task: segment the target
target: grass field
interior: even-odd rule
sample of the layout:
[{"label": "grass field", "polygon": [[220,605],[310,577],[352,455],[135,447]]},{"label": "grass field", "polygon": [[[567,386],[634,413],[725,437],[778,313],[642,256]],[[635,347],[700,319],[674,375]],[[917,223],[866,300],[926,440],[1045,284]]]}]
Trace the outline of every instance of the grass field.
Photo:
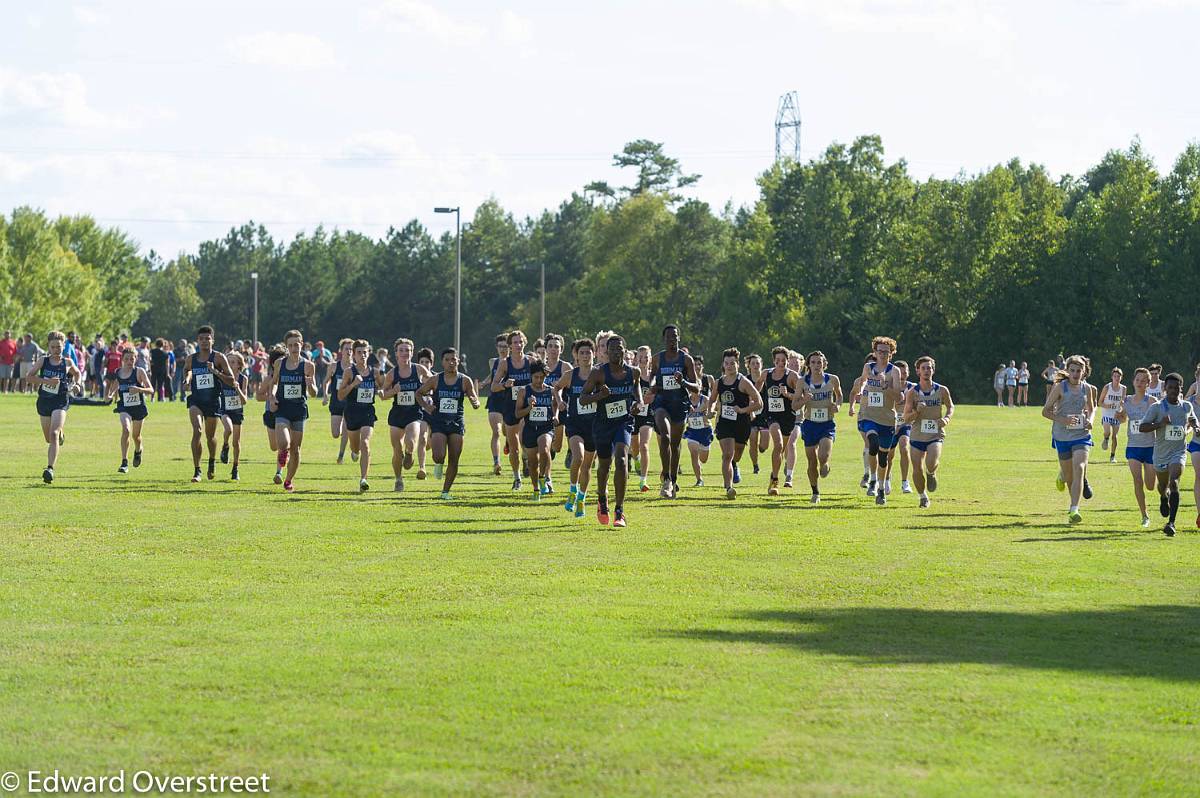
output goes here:
[{"label": "grass field", "polygon": [[1036,411],[961,406],[950,436],[933,508],[923,511],[897,489],[888,508],[877,508],[857,489],[859,441],[844,417],[824,504],[811,508],[802,476],[795,494],[766,497],[766,475],[746,475],[736,503],[723,500],[717,462],[709,463],[708,488],[685,489],[677,502],[634,497],[624,531],[568,518],[558,503],[534,505],[491,472],[482,415],[469,415],[466,466],[451,506],[439,502],[431,479],[394,495],[383,436],[371,493],[357,495],[357,465],[336,466],[324,410],[315,411],[294,496],[275,486],[261,422],[248,423],[241,483],[189,484],[188,429],[180,406],[155,406],[146,426],[146,463],[118,476],[117,420],[107,409],[73,408],[54,486],[40,484],[45,452],[31,399],[2,398],[0,411],[0,771],[52,770],[84,775],[145,768],[163,774],[270,774],[273,794],[288,795],[1180,795],[1200,793],[1200,538],[1193,530],[1190,468],[1178,538],[1139,528],[1126,466],[1094,465],[1083,524],[1068,528],[1045,423]]}]

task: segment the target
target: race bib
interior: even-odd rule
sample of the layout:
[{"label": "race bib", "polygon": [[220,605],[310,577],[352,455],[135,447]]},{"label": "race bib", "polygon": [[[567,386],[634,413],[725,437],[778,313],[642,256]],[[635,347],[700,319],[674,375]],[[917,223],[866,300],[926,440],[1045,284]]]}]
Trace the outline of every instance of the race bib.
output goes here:
[{"label": "race bib", "polygon": [[881,392],[874,391],[872,392],[868,392],[867,396],[868,402],[867,401],[868,407],[875,408],[880,408],[884,407],[884,394]]},{"label": "race bib", "polygon": [[775,413],[784,412],[784,399],[780,397],[768,397],[768,412]]},{"label": "race bib", "polygon": [[666,374],[662,376],[662,386],[664,390],[676,390],[680,388],[679,376],[676,374]]},{"label": "race bib", "polygon": [[52,386],[44,383],[40,386],[40,390],[44,393],[52,395],[57,395],[58,391],[58,386]]},{"label": "race bib", "polygon": [[458,400],[453,398],[445,397],[440,399],[439,404],[439,413],[443,415],[457,415],[458,411]]},{"label": "race bib", "polygon": [[738,415],[736,406],[732,405],[721,405],[721,419],[726,420],[733,421],[737,420]]},{"label": "race bib", "polygon": [[638,405],[637,415],[640,417],[644,417],[648,416],[648,406],[644,404]]},{"label": "race bib", "polygon": [[1081,430],[1085,428],[1085,423],[1083,415],[1076,417],[1078,420],[1068,425],[1068,429],[1073,430]]},{"label": "race bib", "polygon": [[578,415],[586,415],[595,414],[596,410],[596,404],[584,404],[577,398],[576,402],[577,412]]},{"label": "race bib", "polygon": [[400,391],[397,395],[397,404],[404,406],[411,406],[415,405],[415,391]]},{"label": "race bib", "polygon": [[829,421],[829,409],[824,407],[820,408],[814,408],[809,411],[809,420],[813,422],[823,423]]},{"label": "race bib", "polygon": [[521,390],[521,386],[515,386],[515,385],[511,387],[511,399],[515,402],[519,400]]},{"label": "race bib", "polygon": [[[225,408],[228,410],[238,410],[243,408],[240,396],[236,395],[227,395],[224,400]],[[128,398],[125,404],[129,404]]]},{"label": "race bib", "polygon": [[687,419],[687,424],[689,428],[698,430],[703,429],[706,425],[705,419],[701,416],[689,416]]},{"label": "race bib", "polygon": [[1142,422],[1142,419],[1136,419],[1130,418],[1128,422],[1128,431],[1129,435],[1141,434],[1140,430],[1140,426]]},{"label": "race bib", "polygon": [[374,395],[374,389],[371,387],[366,387],[360,386],[357,390],[357,403],[368,404],[373,403]]},{"label": "race bib", "polygon": [[302,390],[303,386],[299,384],[292,383],[283,385],[285,399],[296,400],[300,399],[302,395]]},{"label": "race bib", "polygon": [[543,406],[535,406],[531,408],[529,417],[531,422],[542,423],[549,421],[549,416],[550,408]]},{"label": "race bib", "polygon": [[211,373],[201,373],[196,375],[195,380],[196,388],[199,390],[212,389],[214,386],[214,375]]},{"label": "race bib", "polygon": [[618,402],[616,403],[610,403],[605,405],[605,410],[607,418],[612,419],[618,419],[624,417],[626,414],[626,407],[624,402]]},{"label": "race bib", "polygon": [[140,392],[127,391],[122,393],[122,404],[127,407],[142,405],[142,400]]},{"label": "race bib", "polygon": [[1170,441],[1183,441],[1185,438],[1185,425],[1168,425],[1165,429],[1165,440]]},{"label": "race bib", "polygon": [[938,420],[926,418],[927,419],[921,419],[919,429],[922,434],[936,435],[940,432],[939,427]]}]

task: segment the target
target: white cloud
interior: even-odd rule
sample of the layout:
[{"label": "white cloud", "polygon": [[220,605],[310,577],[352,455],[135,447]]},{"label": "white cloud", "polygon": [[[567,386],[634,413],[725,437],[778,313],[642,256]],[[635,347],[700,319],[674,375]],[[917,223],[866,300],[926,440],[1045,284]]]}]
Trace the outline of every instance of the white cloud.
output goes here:
[{"label": "white cloud", "polygon": [[107,21],[107,16],[93,7],[82,5],[76,5],[72,7],[72,13],[74,18],[79,24],[87,26],[95,26],[103,23]]},{"label": "white cloud", "polygon": [[385,0],[368,11],[368,18],[371,22],[383,25],[389,32],[401,34],[416,34],[432,38],[443,44],[463,46],[479,43],[485,36],[484,28],[473,23],[461,22],[435,7],[419,0]]},{"label": "white cloud", "polygon": [[88,104],[86,82],[79,74],[71,72],[57,73],[26,73],[0,67],[0,119],[10,119],[20,123],[61,125],[69,127],[109,129],[124,129],[130,126],[127,121],[98,111]]},{"label": "white cloud", "polygon": [[529,45],[534,39],[534,29],[532,21],[519,15],[510,9],[505,9],[501,14],[499,31],[501,41],[507,44],[521,46]]},{"label": "white cloud", "polygon": [[234,57],[247,64],[269,66],[284,69],[317,69],[335,66],[337,62],[333,48],[320,38],[314,35],[301,33],[268,31],[236,37],[229,42],[228,49]]}]

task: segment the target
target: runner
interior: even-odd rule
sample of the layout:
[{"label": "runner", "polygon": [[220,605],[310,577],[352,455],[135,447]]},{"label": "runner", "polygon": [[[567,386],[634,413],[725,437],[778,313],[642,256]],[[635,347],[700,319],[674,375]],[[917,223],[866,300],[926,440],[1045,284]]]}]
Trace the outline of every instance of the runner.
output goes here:
[{"label": "runner", "polygon": [[[230,477],[231,481],[239,481],[240,440],[244,417],[244,408],[248,401],[246,391],[249,379],[244,373],[244,361],[242,355],[236,351],[225,355],[234,378],[232,385],[221,382],[221,403],[220,418],[224,433],[220,459],[223,464],[228,464],[231,445],[233,458]],[[137,461],[135,452],[135,466]]]},{"label": "runner", "polygon": [[1089,449],[1093,444],[1090,433],[1095,408],[1085,380],[1087,375],[1087,361],[1083,356],[1074,355],[1066,360],[1066,369],[1057,376],[1058,381],[1048,397],[1042,412],[1043,416],[1053,422],[1052,433],[1053,442],[1059,458],[1060,470],[1056,483],[1060,492],[1069,486],[1070,496],[1068,519],[1072,525],[1082,521],[1079,511],[1080,495],[1090,499],[1090,491],[1083,493]]},{"label": "runner", "polygon": [[651,370],[652,352],[649,346],[639,346],[636,351],[635,365],[642,377],[640,387],[645,403],[638,407],[635,417],[635,433],[632,443],[632,460],[639,476],[639,488],[641,492],[648,492],[649,442],[654,425],[653,408],[650,407],[651,398],[647,396],[651,389]]},{"label": "runner", "polygon": [[[673,498],[677,495],[681,441],[685,434],[684,427],[692,402],[690,396],[695,388],[698,393],[700,388],[697,376],[700,372],[694,359],[679,348],[680,334],[678,325],[670,324],[663,328],[662,337],[664,348],[651,359],[649,374],[653,387],[647,401],[652,403],[654,424],[658,437],[662,484],[660,488],[660,497]],[[689,442],[694,466],[696,462],[695,448]],[[706,444],[704,458],[708,459]],[[703,396],[707,402],[707,392]]]},{"label": "runner", "polygon": [[530,383],[529,360],[524,353],[527,338],[522,331],[516,330],[509,333],[507,339],[510,353],[498,365],[491,390],[505,392],[503,415],[509,460],[513,476],[512,490],[516,491],[522,488],[521,449],[520,432],[525,420],[517,417],[515,410],[522,388]]},{"label": "runner", "polygon": [[[784,461],[784,439],[791,436],[795,423],[794,403],[799,397],[799,375],[787,368],[788,348],[776,345],[772,351],[773,367],[762,374],[756,387],[765,406],[761,414],[767,429],[768,438],[772,445],[772,466],[767,495],[778,495],[779,471]],[[790,474],[787,480],[787,487],[791,487]]]},{"label": "runner", "polygon": [[[302,332],[290,329],[283,339],[288,354],[276,362],[270,378],[271,390],[268,401],[270,409],[275,413],[277,442],[279,449],[277,460],[278,466],[286,466],[286,476],[283,480],[284,491],[294,491],[294,479],[299,467],[305,422],[308,416],[307,398],[316,395],[315,366],[301,355],[303,340]],[[278,485],[279,477],[278,471],[275,480]]]},{"label": "runner", "polygon": [[[863,443],[861,455],[864,470],[858,487],[865,489],[869,484],[876,458],[871,455],[868,443],[867,430],[861,417],[856,426]],[[862,387],[864,380],[860,374],[853,383],[847,404],[848,416],[852,418],[856,415],[856,406],[862,398]],[[870,364],[874,362],[874,354],[869,354],[866,358],[865,363]]]},{"label": "runner", "polygon": [[605,333],[607,362],[591,371],[579,398],[581,405],[598,404],[593,424],[593,436],[598,459],[598,521],[604,525],[609,523],[607,484],[610,470],[616,467],[613,476],[616,502],[614,508],[613,527],[626,527],[626,520],[623,507],[628,473],[627,460],[634,424],[632,412],[642,401],[639,372],[625,363],[625,340],[615,333]]},{"label": "runner", "polygon": [[582,404],[579,400],[584,386],[592,370],[594,361],[594,344],[591,339],[583,338],[573,342],[572,353],[575,366],[563,374],[556,386],[566,402],[565,423],[565,434],[568,438],[569,454],[570,485],[568,498],[564,505],[567,512],[574,512],[576,518],[582,518],[585,513],[585,499],[595,453],[593,433],[593,421],[596,415],[597,404]]},{"label": "runner", "polygon": [[201,475],[202,436],[208,442],[208,465],[207,476],[209,480],[215,479],[216,446],[215,433],[220,413],[220,388],[216,383],[231,384],[233,379],[226,357],[212,348],[214,338],[213,327],[206,325],[197,330],[197,351],[187,357],[184,365],[186,381],[189,387],[187,406],[192,429],[191,448],[194,472],[191,482],[200,483]]},{"label": "runner", "polygon": [[711,423],[713,415],[708,395],[699,392],[698,385],[693,384],[689,391],[689,398],[686,411],[686,429],[682,436],[687,442],[695,478],[694,487],[702,487],[704,484],[701,467],[708,462],[709,454],[714,437]]},{"label": "runner", "polygon": [[1134,392],[1132,396],[1126,396],[1116,414],[1118,423],[1128,422],[1127,442],[1125,455],[1129,469],[1133,477],[1134,494],[1141,514],[1143,528],[1149,528],[1150,522],[1146,499],[1146,492],[1156,487],[1156,475],[1154,469],[1154,449],[1155,437],[1152,432],[1141,433],[1140,425],[1154,403],[1145,393],[1149,380],[1149,371],[1145,368],[1140,367],[1134,370],[1133,379]]},{"label": "runner", "polygon": [[113,412],[118,414],[121,427],[121,462],[118,473],[128,473],[129,467],[128,449],[131,437],[134,444],[133,467],[141,466],[143,454],[141,434],[143,421],[148,415],[147,405],[148,397],[154,394],[154,389],[145,372],[136,368],[136,354],[131,349],[124,352],[121,366],[116,373],[116,379],[109,383],[106,400],[110,402],[116,397],[116,406]]},{"label": "runner", "polygon": [[1159,378],[1163,367],[1157,363],[1152,363],[1148,368],[1150,376],[1150,380],[1146,392],[1149,397],[1156,402],[1161,400],[1164,396],[1163,385]]},{"label": "runner", "polygon": [[487,391],[486,407],[491,439],[490,444],[493,461],[493,473],[499,476],[502,472],[500,461],[501,438],[503,440],[504,454],[509,455],[507,439],[504,434],[504,415],[503,411],[506,394],[502,391],[493,389],[492,385],[495,380],[496,371],[500,363],[507,358],[509,351],[506,334],[499,334],[495,339],[496,357],[489,360],[489,379],[480,381],[481,387],[486,387]]},{"label": "runner", "polygon": [[[255,400],[265,403],[262,419],[267,431],[269,446],[271,451],[277,453],[278,449],[275,425],[275,416],[269,405],[270,391],[270,383],[269,379],[261,379],[255,389]],[[274,345],[267,355],[267,365],[264,373],[269,376],[273,372],[275,364],[278,360],[286,355],[286,350],[280,345]],[[277,463],[277,469],[275,477],[277,483],[282,481],[282,466]]]},{"label": "runner", "polygon": [[[424,406],[419,406],[420,428],[416,446],[417,462],[417,480],[424,480],[427,475],[425,467],[426,453],[431,450],[431,433],[428,414]],[[425,367],[425,374],[432,375],[433,371],[434,354],[430,347],[421,347],[415,354],[416,363]],[[380,366],[381,372],[386,373],[390,368],[390,364],[385,363]]]},{"label": "runner", "polygon": [[[1099,404],[1102,409],[1101,416],[1104,435],[1102,443],[1102,449],[1110,452],[1109,463],[1115,462],[1115,456],[1118,446],[1118,438],[1121,425],[1117,417],[1118,411],[1123,405],[1127,394],[1126,387],[1122,384],[1123,372],[1119,367],[1113,367],[1111,374],[1111,379],[1100,391]],[[1109,445],[1110,437],[1112,442],[1111,449]]]},{"label": "runner", "polygon": [[933,381],[936,364],[931,356],[921,356],[916,362],[918,381],[906,394],[902,417],[912,428],[911,437],[913,476],[919,499],[919,508],[926,508],[930,506],[929,494],[936,491],[938,484],[937,474],[946,429],[954,412],[954,405],[947,387]]},{"label": "runner", "polygon": [[359,451],[360,478],[359,493],[369,490],[370,443],[376,418],[375,402],[379,386],[384,380],[377,369],[366,365],[371,349],[369,342],[359,338],[352,343],[352,363],[344,375],[338,391],[338,399],[344,403],[344,422],[353,446]]},{"label": "runner", "polygon": [[697,375],[701,393],[711,397],[716,392],[716,380],[715,376],[704,371],[704,360],[703,356],[699,354],[691,355],[695,365],[695,374]]},{"label": "runner", "polygon": [[[750,458],[754,474],[758,475],[760,471],[759,460],[759,455],[767,450],[770,443],[770,435],[765,414],[760,410],[751,417],[751,430],[749,442]],[[757,390],[762,381],[763,369],[763,358],[754,352],[745,357],[745,364],[747,376]],[[734,472],[734,484],[740,483],[740,472],[735,461]]]},{"label": "runner", "polygon": [[531,383],[524,387],[518,398],[516,416],[525,420],[522,430],[522,446],[529,464],[533,489],[533,497],[535,501],[552,492],[546,482],[550,465],[550,448],[554,434],[555,418],[558,414],[561,401],[554,387],[546,382],[546,367],[541,360],[533,358],[529,366]]},{"label": "runner", "polygon": [[[557,386],[563,376],[564,370],[568,370],[565,363],[561,358],[565,340],[561,336],[552,333],[545,336],[546,356],[545,360],[546,376],[545,381],[548,385]],[[565,412],[556,415],[555,422],[554,437],[550,451],[550,455],[552,462],[556,457],[557,453],[561,450],[565,436],[564,427]],[[551,474],[548,470],[545,475],[551,492],[553,494],[553,485],[551,481]]]},{"label": "runner", "polygon": [[[393,346],[396,363],[385,379],[386,387],[380,392],[383,398],[391,397],[393,401],[388,417],[394,479],[394,491],[399,492],[405,490],[403,471],[413,468],[416,451],[421,442],[421,407],[417,399],[417,390],[433,376],[423,365],[412,362],[415,349],[412,339],[407,338],[397,338]],[[424,478],[420,472],[417,478]]]},{"label": "runner", "polygon": [[[804,414],[800,396],[797,396],[790,409],[793,414],[794,421],[791,433],[785,441],[784,488],[792,488],[797,455],[798,444],[801,439],[801,431]],[[798,379],[802,380],[806,373],[803,355],[793,350],[788,350],[787,368],[797,375]],[[803,393],[803,386],[798,384],[799,390]]]},{"label": "runner", "polygon": [[1141,432],[1155,432],[1154,465],[1160,497],[1160,514],[1168,519],[1163,531],[1170,538],[1176,533],[1175,524],[1180,498],[1179,479],[1182,473],[1186,457],[1185,435],[1190,428],[1194,436],[1200,432],[1200,425],[1192,403],[1181,399],[1183,379],[1180,374],[1172,372],[1163,379],[1164,398],[1151,407],[1140,426]]},{"label": "runner", "polygon": [[897,424],[897,403],[903,392],[904,386],[899,369],[890,361],[896,350],[896,342],[889,337],[879,336],[872,340],[873,359],[864,366],[859,396],[867,399],[863,402],[859,429],[864,432],[871,466],[871,478],[868,483],[867,495],[875,497],[877,505],[886,505],[886,495],[890,493],[890,452],[896,444]]},{"label": "runner", "polygon": [[429,411],[430,421],[432,452],[435,465],[435,477],[443,477],[441,500],[452,500],[451,490],[457,476],[465,434],[464,411],[464,397],[470,400],[472,407],[478,411],[480,404],[475,384],[468,375],[459,373],[459,357],[456,349],[450,346],[441,352],[443,372],[432,376],[418,390],[418,397]]},{"label": "runner", "polygon": [[1017,400],[1018,406],[1027,407],[1029,402],[1028,395],[1030,377],[1030,373],[1027,361],[1022,361],[1018,370],[1017,379]]},{"label": "runner", "polygon": [[[912,429],[912,425],[904,422],[902,418],[898,421],[896,436],[896,444],[889,456],[889,475],[897,453],[899,453],[902,479],[901,484],[902,493],[912,493],[912,489],[909,483],[910,459],[910,441]],[[908,394],[917,384],[909,380],[910,374],[908,363],[902,359],[893,362],[900,373],[901,393],[897,400],[897,411],[902,412]],[[890,496],[890,480],[885,482],[886,494]]]},{"label": "runner", "polygon": [[1194,380],[1193,382],[1185,394],[1184,398],[1190,401],[1195,400],[1200,394],[1200,364],[1197,364],[1194,374]]},{"label": "runner", "polygon": [[59,449],[64,441],[64,431],[70,393],[79,381],[80,373],[74,362],[64,356],[63,347],[66,339],[62,332],[55,330],[48,335],[47,352],[27,370],[23,369],[22,374],[26,375],[26,385],[37,392],[36,406],[45,440],[48,445],[47,466],[42,475],[46,484],[52,483]]},{"label": "runner", "polygon": [[[344,421],[345,402],[338,398],[342,382],[352,363],[353,338],[341,338],[339,343],[333,366],[327,369],[327,384],[322,390],[322,403],[328,405],[330,414],[330,432],[332,437],[339,440],[339,450],[336,462],[341,465],[350,439]],[[358,450],[351,445],[351,457],[354,462],[358,457]]]},{"label": "runner", "polygon": [[735,347],[723,351],[723,373],[717,384],[717,393],[709,399],[708,412],[712,412],[719,406],[719,414],[716,427],[716,437],[720,444],[722,456],[722,472],[726,497],[731,500],[736,498],[736,462],[751,436],[752,416],[763,408],[761,398],[752,381],[741,374],[738,368],[741,353]]},{"label": "runner", "polygon": [[808,372],[804,377],[800,386],[801,394],[800,405],[805,417],[801,424],[801,433],[807,461],[807,473],[812,493],[811,504],[820,503],[819,479],[829,476],[832,446],[836,435],[836,415],[843,399],[840,381],[837,375],[826,373],[827,357],[818,349],[807,356]]}]

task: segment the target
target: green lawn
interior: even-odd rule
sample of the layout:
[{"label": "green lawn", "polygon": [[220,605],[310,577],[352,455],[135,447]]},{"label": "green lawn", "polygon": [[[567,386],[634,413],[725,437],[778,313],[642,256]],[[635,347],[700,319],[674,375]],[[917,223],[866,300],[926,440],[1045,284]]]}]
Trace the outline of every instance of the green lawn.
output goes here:
[{"label": "green lawn", "polygon": [[315,411],[294,496],[271,484],[272,465],[260,421],[248,423],[241,483],[191,483],[187,424],[180,406],[155,406],[146,426],[146,463],[128,475],[116,474],[118,425],[107,408],[74,408],[54,486],[41,485],[44,450],[31,398],[0,398],[0,771],[37,769],[97,775],[123,768],[161,773],[271,775],[274,795],[1023,795],[1198,794],[1200,782],[1200,537],[1193,532],[1190,468],[1178,538],[1139,528],[1126,466],[1094,465],[1082,525],[1065,526],[1066,497],[1056,492],[1048,425],[1035,410],[960,407],[931,509],[896,491],[888,508],[876,508],[859,490],[859,440],[845,417],[824,504],[810,508],[803,476],[795,493],[766,497],[766,474],[746,475],[736,503],[723,500],[717,462],[709,462],[709,488],[685,489],[677,502],[636,496],[624,531],[569,518],[558,503],[534,505],[491,472],[482,414],[469,416],[466,466],[451,506],[439,502],[432,479],[393,495],[384,435],[370,494],[357,495],[357,465],[336,466],[324,410]]}]

